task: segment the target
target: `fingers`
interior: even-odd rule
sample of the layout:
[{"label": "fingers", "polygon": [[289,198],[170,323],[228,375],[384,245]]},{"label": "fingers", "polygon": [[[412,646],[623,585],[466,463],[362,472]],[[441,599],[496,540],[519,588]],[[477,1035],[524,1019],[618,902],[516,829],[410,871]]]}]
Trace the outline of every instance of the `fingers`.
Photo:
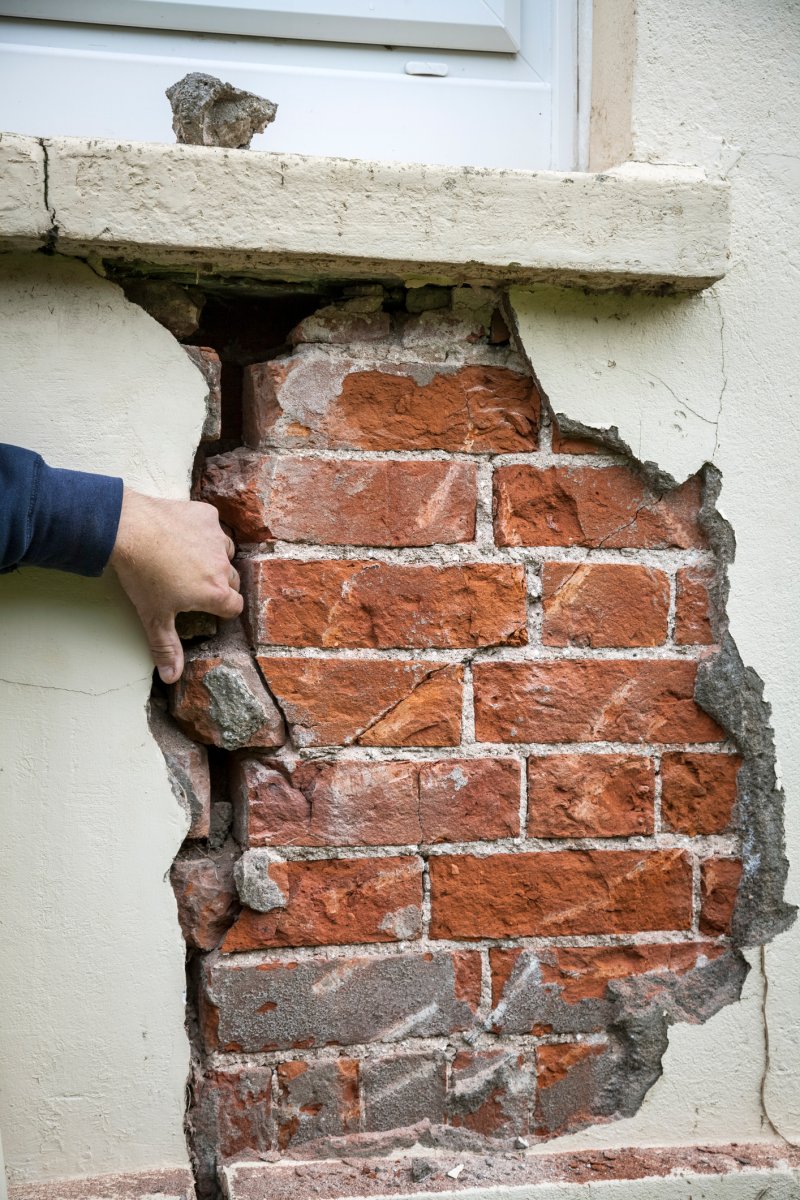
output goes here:
[{"label": "fingers", "polygon": [[226,551],[228,559],[233,560],[236,550],[235,544],[230,537],[226,535]]},{"label": "fingers", "polygon": [[227,587],[214,595],[204,606],[204,610],[209,612],[225,620],[232,619],[240,615],[243,609],[243,597],[231,587]]},{"label": "fingers", "polygon": [[182,673],[184,665],[183,649],[175,627],[174,615],[167,618],[160,618],[144,623],[151,655],[160,677],[165,684],[175,683]]}]

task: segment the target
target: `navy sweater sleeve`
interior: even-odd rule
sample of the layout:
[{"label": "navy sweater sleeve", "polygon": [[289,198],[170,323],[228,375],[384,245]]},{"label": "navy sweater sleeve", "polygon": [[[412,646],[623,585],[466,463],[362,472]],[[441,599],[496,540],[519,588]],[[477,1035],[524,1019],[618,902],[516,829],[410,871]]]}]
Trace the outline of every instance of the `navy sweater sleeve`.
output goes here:
[{"label": "navy sweater sleeve", "polygon": [[123,485],[120,478],[48,467],[40,455],[22,448],[0,443],[0,572],[27,565],[52,568],[87,576],[98,576],[106,566],[115,542],[121,510]]}]

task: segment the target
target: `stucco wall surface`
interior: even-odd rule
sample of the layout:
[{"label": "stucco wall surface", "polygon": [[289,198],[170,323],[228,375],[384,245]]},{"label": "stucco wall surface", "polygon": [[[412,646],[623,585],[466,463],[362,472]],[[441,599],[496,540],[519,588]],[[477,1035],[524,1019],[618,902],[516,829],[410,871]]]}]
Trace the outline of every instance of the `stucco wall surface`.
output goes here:
[{"label": "stucco wall surface", "polygon": [[[511,294],[526,351],[555,411],[597,428],[615,427],[633,452],[682,480],[708,461],[723,471],[718,507],[734,528],[738,548],[730,573],[729,626],[744,661],[760,674],[773,715],[779,765],[786,794],[787,844],[792,867],[786,899],[800,901],[800,615],[797,603],[800,545],[795,496],[800,437],[797,401],[800,349],[797,297],[800,248],[796,206],[800,176],[796,119],[800,70],[800,14],[791,0],[744,0],[732,7],[713,0],[675,6],[666,0],[640,0],[636,7],[636,53],[633,86],[634,157],[661,163],[679,161],[726,173],[732,185],[732,259],[726,278],[699,297],[653,301],[621,296],[596,297],[552,290]],[[718,1139],[724,1127],[730,1137],[778,1135],[800,1141],[800,926],[796,925],[761,951],[753,951],[745,1000],[699,1028],[673,1029],[661,1079],[635,1118],[567,1140],[560,1145]]]},{"label": "stucco wall surface", "polygon": [[[0,1124],[10,1182],[187,1164],[182,1124],[188,1052],[184,1031],[184,949],[167,872],[188,824],[171,791],[161,755],[149,733],[145,714],[152,672],[146,645],[133,612],[111,573],[98,581],[29,569],[0,580],[0,726],[3,732],[0,811]],[[37,449],[53,464],[119,474],[140,490],[178,497],[188,494],[188,472],[203,420],[205,388],[199,374],[167,332],[82,263],[31,255],[0,261],[0,407],[3,439]]]}]

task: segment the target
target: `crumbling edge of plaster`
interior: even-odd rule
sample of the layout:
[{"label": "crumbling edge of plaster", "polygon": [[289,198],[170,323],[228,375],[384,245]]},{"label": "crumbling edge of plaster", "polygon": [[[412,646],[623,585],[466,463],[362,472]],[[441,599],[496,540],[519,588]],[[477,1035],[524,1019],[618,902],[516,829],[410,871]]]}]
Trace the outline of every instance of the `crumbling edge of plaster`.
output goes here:
[{"label": "crumbling edge of plaster", "polygon": [[[796,919],[797,907],[785,902],[784,893],[789,871],[784,832],[784,793],[778,782],[775,737],[771,722],[771,705],[763,699],[764,683],[753,668],[745,667],[724,619],[716,630],[721,648],[718,654],[698,667],[694,697],[698,705],[718,722],[736,745],[743,759],[737,778],[736,829],[741,830],[743,870],[732,919],[732,950],[724,957],[732,963],[729,994],[705,1012],[693,1014],[668,1013],[656,1005],[648,1012],[624,1017],[609,1030],[623,1049],[621,1068],[625,1071],[625,1051],[629,1055],[630,1091],[626,1095],[624,1074],[620,1093],[626,1108],[616,1116],[632,1116],[638,1111],[648,1091],[662,1074],[662,1058],[667,1046],[667,1028],[676,1018],[702,1023],[727,1004],[738,1000],[750,967],[741,950],[767,943],[790,927]],[[630,463],[654,492],[667,492],[682,483],[655,462],[639,460],[616,426],[593,427],[554,410],[520,334],[516,312],[507,293],[502,297],[501,310],[517,349],[526,364],[539,391],[543,408],[563,436],[588,439]],[[733,528],[715,507],[722,487],[722,473],[708,461],[701,466],[702,496],[700,519],[718,563],[718,570],[710,591],[715,612],[724,614],[729,591],[728,568],[735,558],[736,542]],[[635,1046],[634,1028],[642,1046]],[[764,1038],[769,1037],[764,1016]]]}]

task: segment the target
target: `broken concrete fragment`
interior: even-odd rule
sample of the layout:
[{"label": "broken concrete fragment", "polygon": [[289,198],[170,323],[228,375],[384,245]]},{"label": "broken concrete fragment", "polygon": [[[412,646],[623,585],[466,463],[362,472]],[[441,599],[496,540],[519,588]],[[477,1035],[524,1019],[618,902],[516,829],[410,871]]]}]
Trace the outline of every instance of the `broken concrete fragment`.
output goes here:
[{"label": "broken concrete fragment", "polygon": [[283,721],[240,637],[227,633],[188,651],[183,675],[170,691],[170,710],[185,733],[199,741],[229,750],[251,747],[267,748],[281,745],[285,739]]},{"label": "broken concrete fragment", "polygon": [[173,111],[173,127],[178,143],[244,149],[248,149],[254,135],[262,132],[275,118],[278,106],[273,102],[238,88],[213,76],[193,71],[165,90]]},{"label": "broken concrete fragment", "polygon": [[288,898],[277,882],[270,875],[270,867],[284,861],[278,854],[269,849],[246,850],[236,863],[234,869],[234,878],[239,897],[242,903],[251,909],[261,912],[287,908]]},{"label": "broken concrete fragment", "polygon": [[293,346],[305,343],[336,344],[346,345],[352,342],[379,341],[388,337],[391,325],[390,315],[382,311],[382,296],[367,296],[354,298],[343,303],[326,306],[307,316],[289,333],[287,340]]},{"label": "broken concrete fragment", "polygon": [[122,285],[127,299],[145,309],[152,317],[166,328],[179,340],[192,336],[199,329],[200,317],[205,300],[203,293],[196,289],[184,287],[171,281],[144,279],[124,280]]},{"label": "broken concrete fragment", "polygon": [[206,399],[206,416],[201,435],[201,442],[205,443],[218,440],[221,436],[221,386],[222,364],[216,351],[208,347],[184,346],[186,353],[202,374],[208,387]]},{"label": "broken concrete fragment", "polygon": [[151,703],[148,716],[151,731],[164,756],[173,793],[189,817],[190,823],[186,836],[191,839],[208,837],[210,824],[210,782],[207,752],[204,747],[189,739],[157,703]]}]

